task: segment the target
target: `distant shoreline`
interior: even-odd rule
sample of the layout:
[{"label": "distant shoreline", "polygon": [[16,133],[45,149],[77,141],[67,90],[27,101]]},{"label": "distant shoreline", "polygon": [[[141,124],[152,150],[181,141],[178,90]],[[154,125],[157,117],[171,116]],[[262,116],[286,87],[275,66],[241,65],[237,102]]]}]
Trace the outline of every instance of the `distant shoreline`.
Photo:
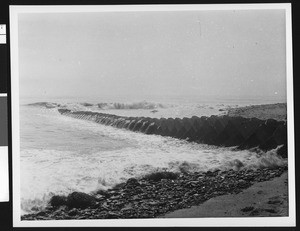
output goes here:
[{"label": "distant shoreline", "polygon": [[272,104],[254,105],[242,107],[232,108],[228,109],[227,114],[227,115],[232,117],[237,116],[239,116],[247,118],[255,118],[263,120],[272,119],[274,119],[280,121],[286,121],[287,119],[287,104],[285,103],[275,103],[277,104]]}]

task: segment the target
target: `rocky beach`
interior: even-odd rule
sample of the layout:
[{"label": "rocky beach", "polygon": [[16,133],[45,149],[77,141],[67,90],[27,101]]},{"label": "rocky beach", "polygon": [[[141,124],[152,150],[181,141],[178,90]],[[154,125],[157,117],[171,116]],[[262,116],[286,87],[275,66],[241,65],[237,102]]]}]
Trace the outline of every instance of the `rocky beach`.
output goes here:
[{"label": "rocky beach", "polygon": [[[173,173],[165,172],[155,173],[142,179],[130,178],[127,182],[107,191],[100,191],[93,195],[89,195],[81,192],[73,192],[66,197],[60,196],[54,196],[45,210],[37,213],[22,216],[22,220],[38,220],[93,219],[116,219],[139,218],[151,218],[160,217],[165,214],[178,209],[188,208],[192,206],[201,204],[210,199],[221,195],[241,193],[245,189],[258,182],[268,181],[280,176],[287,171],[286,167],[272,169],[268,168],[255,170],[223,171],[190,173],[184,173],[177,175]],[[260,214],[252,207],[245,206],[240,212],[249,212],[249,216],[255,216]],[[277,214],[275,209],[265,210],[270,212],[270,216]],[[280,187],[286,187],[285,184]],[[273,203],[281,203],[276,201]],[[283,216],[288,214],[280,214]]]},{"label": "rocky beach", "polygon": [[178,218],[223,217],[271,217],[288,216],[289,205],[288,194],[288,173],[284,172],[280,177],[273,178],[272,180],[266,181],[258,182],[248,188],[237,194],[229,194],[212,198],[198,206],[193,206],[190,208],[177,210],[163,215],[164,218]]},{"label": "rocky beach", "polygon": [[[226,216],[238,217],[243,216],[288,216],[287,196],[288,192],[287,177],[288,166],[278,166],[269,162],[267,167],[262,166],[256,169],[248,169],[243,167],[243,163],[237,160],[232,170],[222,170],[189,172],[183,169],[180,173],[165,171],[157,171],[139,178],[132,178],[107,190],[101,190],[88,194],[76,191],[67,195],[54,195],[45,209],[21,216],[22,220],[98,219],[162,218],[183,217],[205,217],[207,207],[211,211],[220,211],[213,213],[207,213],[207,216],[219,217]],[[117,127],[122,125],[126,129],[141,130],[147,134],[156,134],[158,130],[163,135],[175,134],[175,138],[188,138],[205,131],[205,135],[201,137],[201,141],[214,142],[219,141],[220,145],[235,146],[239,149],[250,149],[260,155],[267,151],[277,147],[275,154],[283,159],[287,159],[286,129],[286,104],[265,105],[253,106],[231,109],[230,108],[226,116],[204,118],[184,119],[176,125],[176,119],[171,123],[166,123],[169,119],[158,120],[149,122],[149,119],[123,118],[117,116],[103,115],[100,119],[99,114],[78,112],[73,113],[65,109],[60,109],[60,114],[74,115],[78,118],[88,119],[100,123]],[[188,126],[183,121],[195,122]],[[280,188],[280,191],[268,190]],[[235,212],[228,209],[235,207]],[[241,201],[237,207],[237,200]],[[215,135],[215,139],[209,139]]]}]

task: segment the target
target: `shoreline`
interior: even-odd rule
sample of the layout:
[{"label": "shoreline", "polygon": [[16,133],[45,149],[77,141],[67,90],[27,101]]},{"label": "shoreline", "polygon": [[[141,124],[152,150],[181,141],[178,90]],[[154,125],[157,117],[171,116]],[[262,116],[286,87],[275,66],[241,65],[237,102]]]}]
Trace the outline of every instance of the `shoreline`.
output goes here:
[{"label": "shoreline", "polygon": [[[223,116],[225,115],[234,117],[239,116],[246,118],[255,118],[263,120],[272,119],[280,121],[286,121],[287,103],[283,103],[278,101],[273,103],[253,104],[228,105],[222,103],[211,106],[207,104],[199,105],[195,103],[194,107],[198,107],[204,109],[211,109],[210,113],[204,110],[201,115],[197,112],[179,115],[168,114],[162,116],[159,112],[162,110],[173,108],[172,104],[164,106],[164,104],[158,102],[146,101],[126,103],[89,103],[85,101],[83,102],[69,102],[70,105],[74,105],[86,107],[81,109],[78,108],[74,111],[89,111],[113,115],[121,117],[148,117],[153,119],[168,118],[178,118],[183,119],[184,117],[188,118],[194,116],[204,116],[208,117],[213,116]],[[68,104],[53,102],[49,101],[37,102],[22,104],[24,106],[32,106],[50,109],[65,109],[74,110],[68,107]],[[145,103],[144,107],[133,107],[137,105]],[[105,108],[106,105],[113,105],[113,108]],[[134,111],[134,114],[127,112]],[[148,107],[149,105],[153,106]],[[103,104],[104,108],[102,108]]]},{"label": "shoreline", "polygon": [[244,190],[238,194],[231,194],[212,198],[198,206],[193,206],[190,208],[177,210],[166,214],[161,218],[189,218],[212,217],[267,217],[288,216],[288,173],[284,172],[280,177],[277,177],[269,181],[259,182]]},{"label": "shoreline", "polygon": [[[241,195],[241,200],[247,202],[243,208],[238,208],[234,213],[226,213],[230,217],[243,216],[242,209],[245,211],[247,217],[252,211],[254,216],[278,216],[275,210],[269,210],[266,212],[265,208],[257,208],[253,205],[255,198],[249,201],[250,196],[245,196],[250,189],[261,182],[266,182],[266,186],[262,186],[264,192],[268,187],[275,188],[280,187],[287,190],[287,184],[277,179],[282,179],[281,175],[287,177],[287,166],[283,167],[276,166],[275,168],[268,168],[252,170],[248,169],[221,171],[196,172],[194,173],[184,172],[176,174],[167,172],[154,173],[150,176],[139,179],[132,178],[106,191],[99,191],[92,195],[79,192],[74,192],[66,196],[57,195],[52,198],[48,206],[42,211],[21,216],[21,220],[50,220],[73,219],[119,219],[142,218],[160,218],[166,216],[182,217],[186,213],[193,217],[203,211],[200,207],[192,208],[195,210],[181,210],[196,206],[208,206],[211,210],[215,210],[221,205],[220,198],[225,197],[224,201],[227,206],[231,207],[230,201],[233,201]],[[268,104],[266,105],[258,105],[235,108],[228,108],[227,116],[240,116],[246,118],[272,119],[274,120],[286,118],[286,104]],[[280,143],[286,143],[281,138],[281,134],[285,127],[283,127],[276,136],[272,135],[270,140]],[[286,144],[276,152],[280,157],[287,158]],[[227,134],[224,133],[224,137],[235,134],[236,130],[229,129]],[[225,216],[225,211],[219,210],[219,214],[210,214],[213,216]],[[277,206],[288,206],[285,200]],[[213,200],[218,201],[213,204],[207,205]],[[264,137],[263,142],[267,141],[269,137]],[[133,124],[132,128],[139,127]],[[275,178],[277,178],[273,181],[269,181]]]},{"label": "shoreline", "polygon": [[[268,182],[273,179],[278,177],[287,172],[287,166],[274,169],[267,168],[254,170],[245,169],[237,171],[232,170],[224,171],[185,173],[178,175],[166,172],[148,176],[148,178],[137,179],[132,178],[112,189],[105,191],[99,191],[93,195],[77,192],[73,192],[66,197],[60,196],[54,196],[48,207],[44,210],[37,213],[28,214],[21,217],[22,220],[51,220],[80,219],[119,219],[142,218],[160,218],[166,214],[183,209],[189,208],[196,205],[201,205],[212,198],[216,198],[223,195],[238,195],[251,186],[259,182]],[[281,187],[287,187],[287,185],[281,185]]]}]

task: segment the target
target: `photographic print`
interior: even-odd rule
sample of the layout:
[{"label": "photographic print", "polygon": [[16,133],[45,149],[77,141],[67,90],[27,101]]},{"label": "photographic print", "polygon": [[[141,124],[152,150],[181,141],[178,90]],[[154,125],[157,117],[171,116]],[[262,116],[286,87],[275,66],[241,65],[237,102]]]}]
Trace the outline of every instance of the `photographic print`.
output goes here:
[{"label": "photographic print", "polygon": [[240,226],[247,225],[291,225],[295,223],[294,172],[294,155],[290,4],[285,4],[233,5],[65,6],[11,6],[12,117],[13,115],[14,226],[134,226],[215,225]]}]

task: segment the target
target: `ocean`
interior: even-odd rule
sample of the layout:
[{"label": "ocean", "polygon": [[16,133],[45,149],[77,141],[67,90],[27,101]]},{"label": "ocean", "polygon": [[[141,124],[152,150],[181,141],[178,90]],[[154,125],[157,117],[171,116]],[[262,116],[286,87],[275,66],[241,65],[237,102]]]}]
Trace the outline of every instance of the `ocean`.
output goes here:
[{"label": "ocean", "polygon": [[73,98],[64,99],[60,98],[49,99],[44,103],[38,103],[41,99],[33,98],[21,99],[20,108],[20,144],[21,208],[23,214],[39,211],[46,207],[52,195],[66,195],[74,191],[93,193],[100,189],[106,190],[132,177],[138,178],[155,171],[165,171],[180,172],[185,171],[198,172],[218,169],[222,170],[237,169],[237,160],[242,162],[245,168],[256,168],[287,165],[287,160],[277,156],[275,149],[265,153],[257,153],[247,150],[236,150],[232,147],[219,147],[180,140],[174,138],[155,135],[149,135],[104,125],[89,121],[77,119],[61,115],[57,110],[59,104],[59,108],[67,108],[72,110],[93,111],[126,116],[143,116],[160,118],[177,117],[206,116],[224,114],[228,108],[254,104],[275,103],[279,101],[265,100],[213,100],[169,99],[163,99],[155,101],[113,101],[95,99]]}]

